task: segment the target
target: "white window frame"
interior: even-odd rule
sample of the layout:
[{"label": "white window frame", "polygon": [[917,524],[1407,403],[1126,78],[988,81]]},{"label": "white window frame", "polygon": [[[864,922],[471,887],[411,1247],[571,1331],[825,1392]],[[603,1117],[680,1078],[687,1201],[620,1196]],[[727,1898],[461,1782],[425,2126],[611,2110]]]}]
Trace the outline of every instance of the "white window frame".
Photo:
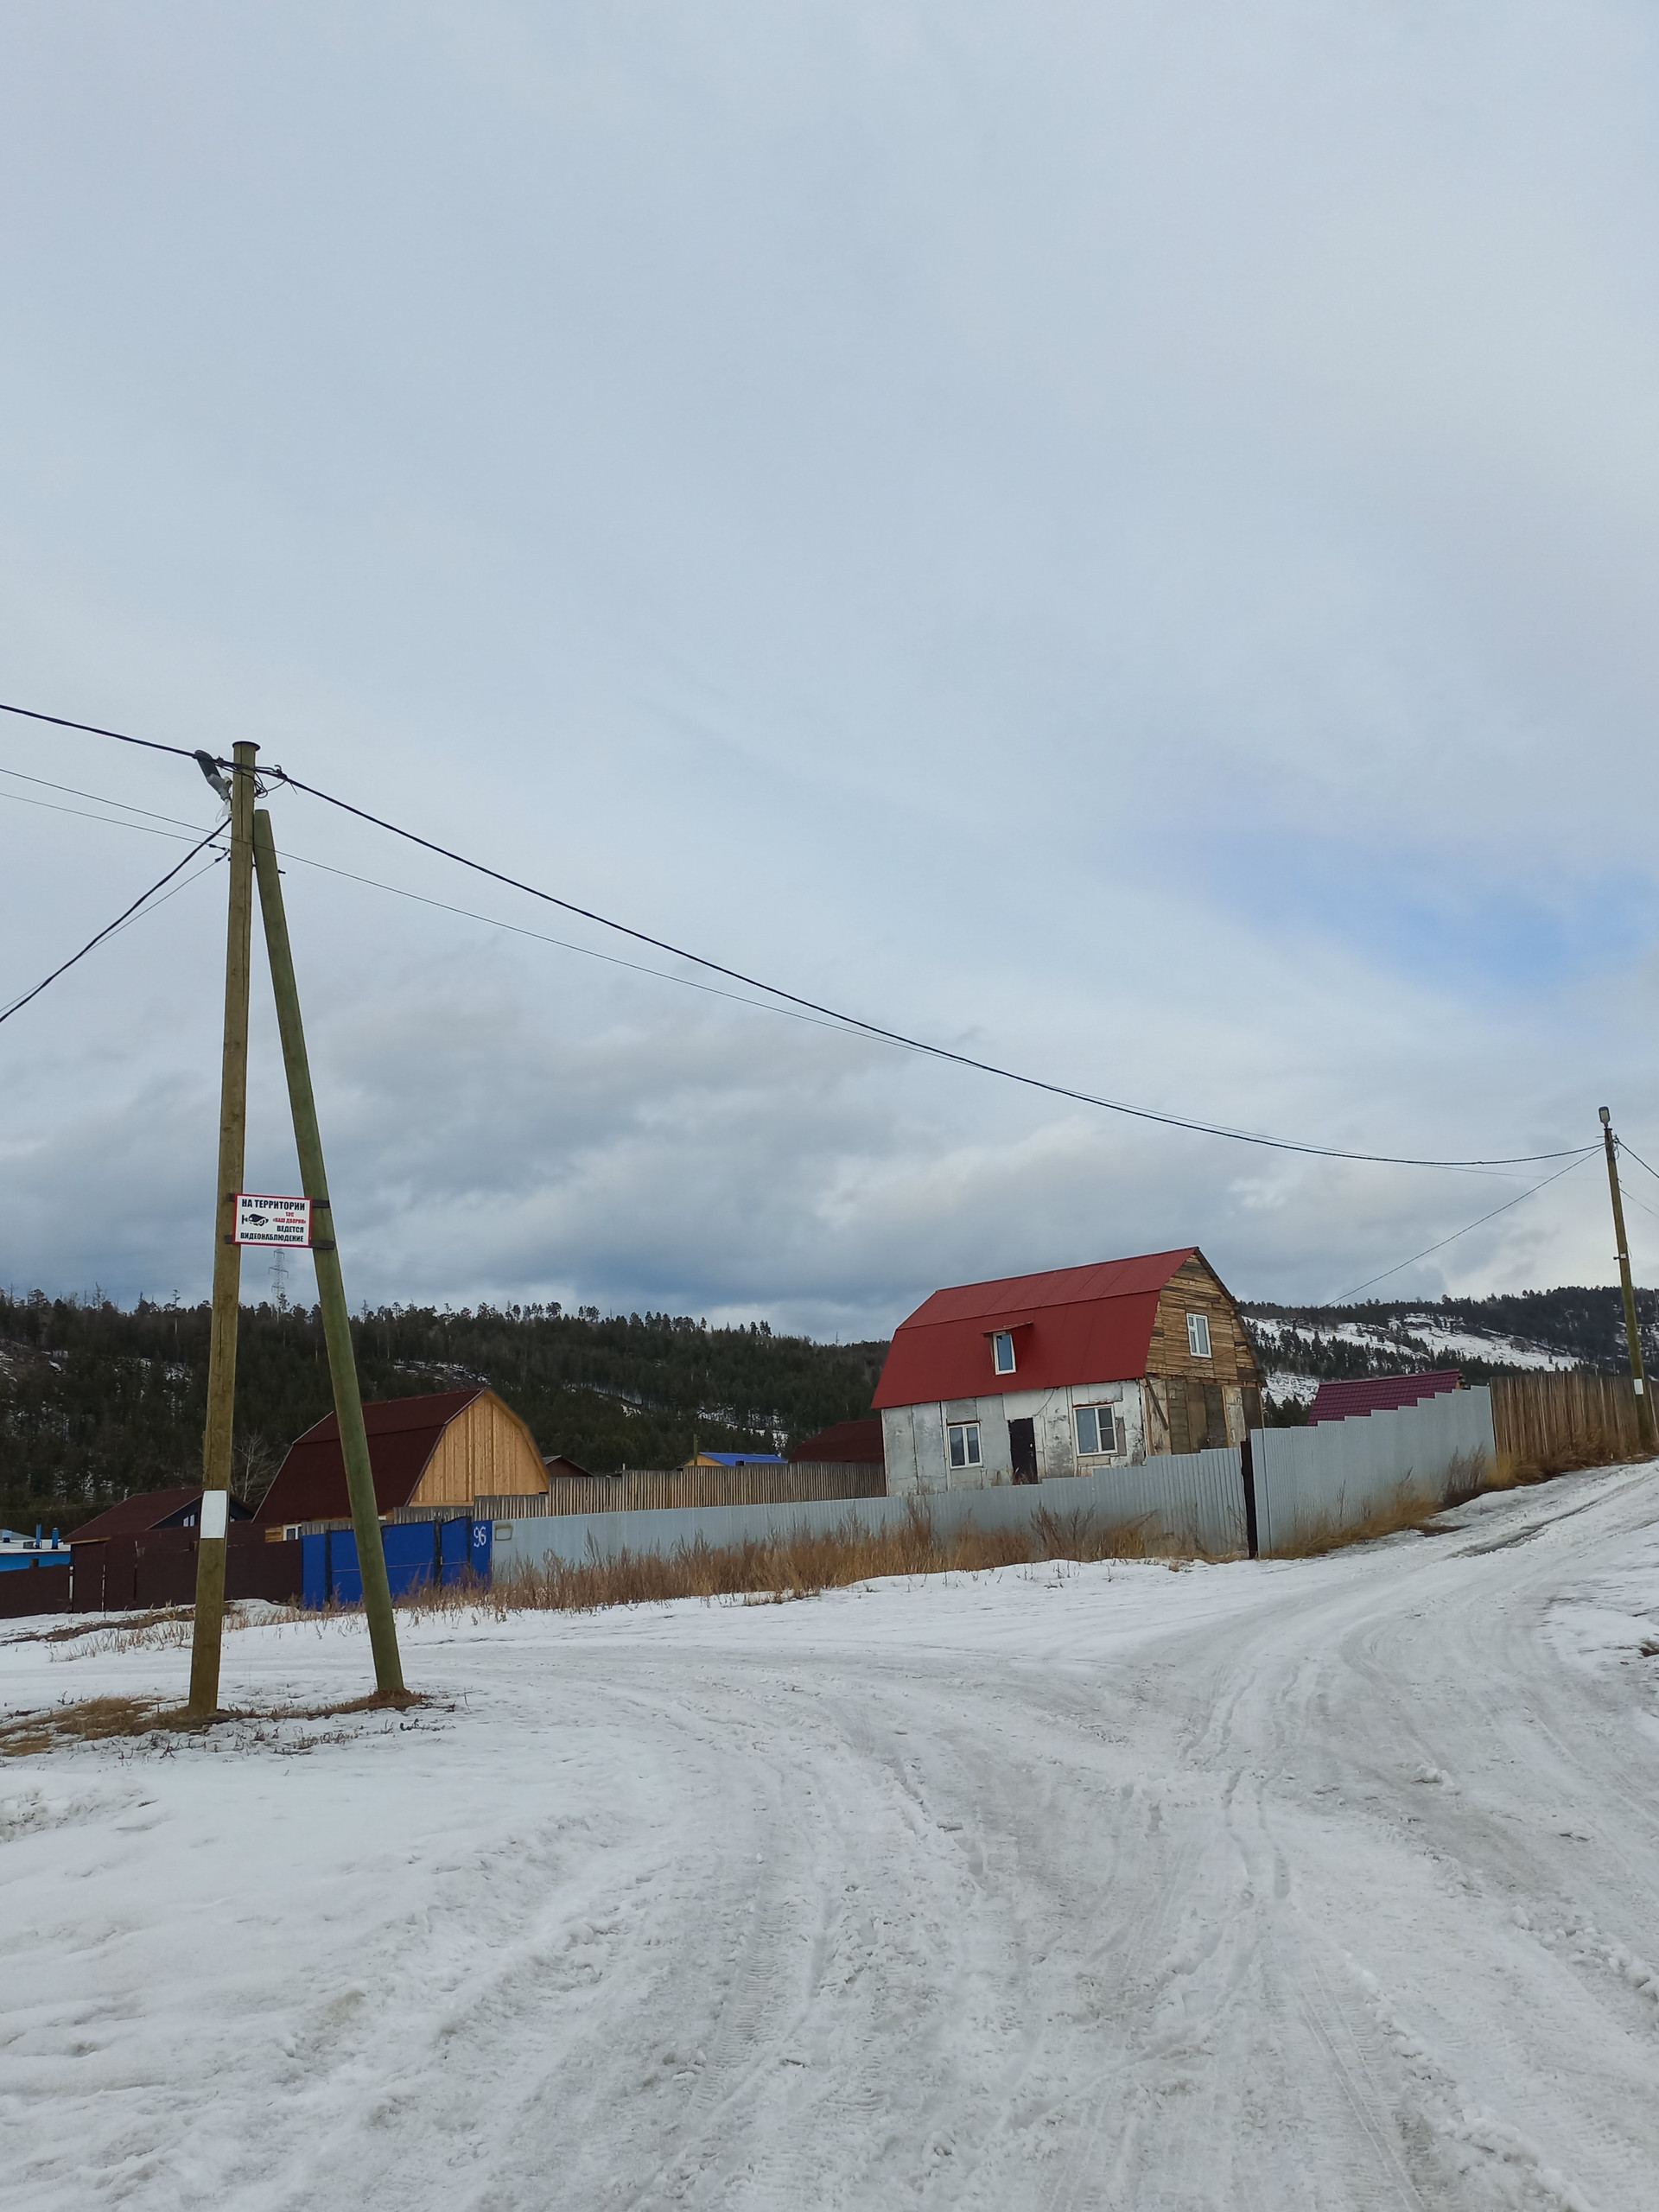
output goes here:
[{"label": "white window frame", "polygon": [[[1005,1331],[994,1332],[991,1340],[994,1370],[997,1376],[1013,1375],[1016,1370],[1016,1356],[1013,1332]],[[1006,1346],[1006,1364],[1002,1356]]]},{"label": "white window frame", "polygon": [[[1090,1458],[1116,1456],[1122,1449],[1119,1417],[1110,1403],[1098,1403],[1074,1408],[1074,1427],[1079,1457]],[[1094,1417],[1096,1439],[1096,1448],[1090,1451],[1084,1445],[1081,1421],[1084,1414]],[[1109,1444],[1102,1445],[1099,1439],[1103,1429],[1112,1440]]]},{"label": "white window frame", "polygon": [[1201,1313],[1187,1313],[1186,1320],[1190,1355],[1194,1357],[1210,1359],[1212,1356],[1209,1317]]},{"label": "white window frame", "polygon": [[[982,1466],[979,1421],[946,1423],[945,1434],[947,1465],[953,1469]],[[961,1458],[957,1457],[959,1440],[963,1454]]]}]

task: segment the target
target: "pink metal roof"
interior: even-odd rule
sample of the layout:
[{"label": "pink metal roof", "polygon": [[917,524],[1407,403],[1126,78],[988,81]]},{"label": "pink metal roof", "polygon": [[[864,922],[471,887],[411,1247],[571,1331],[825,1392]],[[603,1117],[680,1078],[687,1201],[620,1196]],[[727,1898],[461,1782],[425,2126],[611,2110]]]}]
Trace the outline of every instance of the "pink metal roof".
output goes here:
[{"label": "pink metal roof", "polygon": [[1448,1370],[1321,1382],[1310,1408],[1309,1425],[1366,1415],[1376,1411],[1410,1406],[1429,1397],[1458,1389],[1460,1386],[1460,1370]]},{"label": "pink metal roof", "polygon": [[[933,1294],[897,1330],[873,1403],[878,1408],[1074,1384],[1135,1379],[1145,1375],[1159,1296],[1180,1266],[1198,1251],[1192,1248],[944,1289]],[[1001,1329],[1015,1332],[1015,1373],[999,1376],[994,1371],[988,1338]]]}]

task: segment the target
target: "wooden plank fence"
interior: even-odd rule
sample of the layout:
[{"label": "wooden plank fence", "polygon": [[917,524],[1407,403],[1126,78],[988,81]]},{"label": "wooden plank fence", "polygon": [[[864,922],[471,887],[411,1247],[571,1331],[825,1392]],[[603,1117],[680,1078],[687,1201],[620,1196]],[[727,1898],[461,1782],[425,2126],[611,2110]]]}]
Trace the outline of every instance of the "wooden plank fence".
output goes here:
[{"label": "wooden plank fence", "polygon": [[1633,1381],[1628,1376],[1577,1372],[1497,1375],[1491,1381],[1495,1442],[1500,1459],[1546,1473],[1643,1457]]},{"label": "wooden plank fence", "polygon": [[886,1496],[885,1470],[878,1464],[836,1462],[794,1464],[781,1467],[752,1466],[634,1471],[611,1476],[564,1476],[551,1478],[548,1496],[479,1497],[474,1508],[479,1516],[505,1521],[553,1516],[738,1505],[788,1503]]}]

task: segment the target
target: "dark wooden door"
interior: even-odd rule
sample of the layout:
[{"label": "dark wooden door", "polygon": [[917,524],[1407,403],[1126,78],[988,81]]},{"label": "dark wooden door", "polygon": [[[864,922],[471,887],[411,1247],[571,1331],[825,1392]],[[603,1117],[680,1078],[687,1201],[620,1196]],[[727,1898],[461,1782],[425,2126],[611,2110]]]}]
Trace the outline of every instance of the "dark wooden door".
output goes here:
[{"label": "dark wooden door", "polygon": [[1036,1484],[1039,1479],[1033,1418],[1013,1419],[1008,1423],[1011,1450],[1012,1478],[1014,1484]]}]

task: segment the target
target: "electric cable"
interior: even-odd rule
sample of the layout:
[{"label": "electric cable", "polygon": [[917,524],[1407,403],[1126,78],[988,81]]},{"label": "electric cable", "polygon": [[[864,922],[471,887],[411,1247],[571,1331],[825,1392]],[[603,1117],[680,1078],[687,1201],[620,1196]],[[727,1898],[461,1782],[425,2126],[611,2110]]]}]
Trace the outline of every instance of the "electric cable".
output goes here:
[{"label": "electric cable", "polygon": [[215,850],[206,866],[181,880],[162,895],[154,897],[142,910],[118,924],[110,935],[119,934],[149,917],[167,903],[212,873],[230,858],[227,846]]},{"label": "electric cable", "polygon": [[[902,1049],[1127,1118],[1300,1156],[1456,1172],[1473,1172],[1585,1157],[1594,1147],[1527,1154],[1459,1160],[1383,1154],[1290,1140],[1141,1107],[1041,1078],[918,1038],[805,997],[515,878],[272,766],[258,772],[269,782],[278,782],[429,852],[550,906],[844,1028]],[[0,702],[0,711],[194,760],[204,768],[210,757],[196,750],[171,746]],[[211,765],[227,768],[233,764],[217,759]]]},{"label": "electric cable", "polygon": [[223,824],[217,824],[179,862],[119,915],[37,985],[0,1011],[0,1024],[7,1020],[31,1002],[97,946],[134,917],[187,867],[212,841],[221,834]]},{"label": "electric cable", "polygon": [[1355,1162],[1468,1172],[1565,1159],[1578,1160],[1596,1147],[1460,1160],[1381,1154],[1285,1139],[1136,1106],[1030,1075],[907,1034],[799,995],[692,951],[507,874],[273,767],[261,773],[469,870],[551,906],[854,1031],[909,1051],[1135,1120],[1291,1154]]},{"label": "electric cable", "polygon": [[1641,1155],[1636,1154],[1624,1139],[1616,1136],[1615,1144],[1618,1150],[1622,1153],[1628,1152],[1630,1157],[1644,1168],[1656,1180],[1659,1180],[1659,1171],[1656,1171]]},{"label": "electric cable", "polygon": [[[282,865],[299,865],[506,932],[568,950],[582,957],[730,1002],[842,1034],[849,1033],[843,1026],[668,971],[491,916],[324,862],[285,847],[280,857]],[[79,818],[183,842],[177,830],[151,829],[147,823],[130,822],[0,790],[0,799],[45,808]],[[99,794],[76,793],[114,806],[124,804]],[[181,818],[156,815],[156,821],[171,822]],[[0,775],[14,775],[19,772],[0,767]],[[67,790],[73,788],[48,784],[48,788]],[[194,833],[199,824],[181,824]]]},{"label": "electric cable", "polygon": [[1343,1306],[1362,1292],[1405,1269],[1530,1198],[1543,1188],[1582,1166],[1587,1155],[1599,1147],[1591,1147],[1556,1172],[1491,1211],[1417,1254],[1325,1303],[1323,1310]]},{"label": "electric cable", "polygon": [[[194,749],[165,744],[93,725],[5,702],[0,701],[0,711],[53,726],[105,737],[125,744],[190,760],[197,758]],[[216,760],[215,766],[225,766],[233,764]]]},{"label": "electric cable", "polygon": [[85,791],[77,787],[67,786],[0,765],[0,775],[65,795],[83,798],[184,829],[194,831],[200,825],[101,794]]},{"label": "electric cable", "polygon": [[[57,802],[38,799],[19,792],[0,790],[0,800],[56,812],[74,818],[86,819],[178,842],[188,842],[188,837],[200,833],[200,824],[181,824],[181,831],[152,828],[149,823],[126,820],[116,816],[92,813],[83,808],[70,808]],[[109,801],[105,804],[119,805],[119,801]],[[173,818],[160,817],[161,821]]]},{"label": "electric cable", "polygon": [[734,1003],[844,1035],[859,1035],[839,1022],[823,1020],[790,1007],[775,1005],[665,970],[493,917],[326,863],[285,848],[279,857],[283,867],[295,863],[498,930],[570,951],[577,955]]}]

